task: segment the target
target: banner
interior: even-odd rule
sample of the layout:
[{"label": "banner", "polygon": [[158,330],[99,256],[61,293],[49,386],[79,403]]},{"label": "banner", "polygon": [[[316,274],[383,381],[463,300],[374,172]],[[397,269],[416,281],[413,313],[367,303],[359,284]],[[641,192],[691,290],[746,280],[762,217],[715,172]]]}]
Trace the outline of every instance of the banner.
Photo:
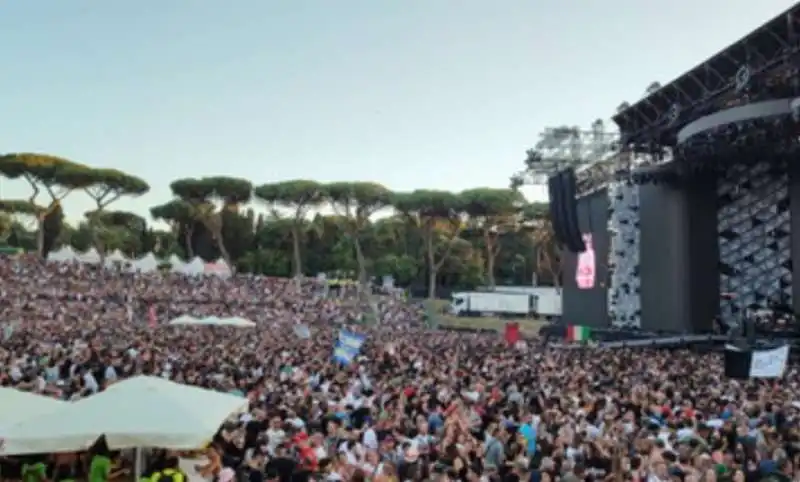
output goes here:
[{"label": "banner", "polygon": [[789,345],[770,350],[754,351],[752,355],[750,366],[750,377],[757,378],[777,378],[782,377],[785,370],[789,354]]},{"label": "banner", "polygon": [[591,233],[585,233],[582,235],[586,250],[578,254],[576,273],[576,283],[579,289],[589,289],[594,288],[595,284],[596,264],[594,247],[593,246]]},{"label": "banner", "polygon": [[756,350],[742,349],[730,346],[726,346],[725,357],[725,375],[730,378],[746,379],[747,378],[778,378],[782,377],[785,370],[788,359],[790,349],[788,345],[772,349],[762,350]]}]

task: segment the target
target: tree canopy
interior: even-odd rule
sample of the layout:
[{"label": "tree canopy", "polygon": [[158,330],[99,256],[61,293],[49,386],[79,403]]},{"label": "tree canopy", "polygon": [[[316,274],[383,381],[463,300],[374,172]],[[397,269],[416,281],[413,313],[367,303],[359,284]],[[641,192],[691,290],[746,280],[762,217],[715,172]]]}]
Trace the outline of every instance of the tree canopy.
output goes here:
[{"label": "tree canopy", "polygon": [[[527,203],[519,191],[523,178],[511,188],[478,187],[458,192],[424,189],[396,192],[379,183],[359,181],[326,183],[310,179],[296,179],[254,185],[250,180],[224,176],[191,177],[173,180],[169,185],[172,197],[150,207],[149,215],[169,228],[163,230],[140,215],[110,207],[121,198],[142,196],[150,192],[150,184],[137,176],[116,169],[96,168],[55,156],[25,153],[0,155],[0,176],[26,182],[30,189],[27,199],[0,199],[0,239],[43,256],[52,249],[68,243],[81,251],[93,246],[103,253],[118,249],[133,257],[152,251],[159,256],[177,255],[185,259],[199,256],[208,262],[222,257],[237,271],[279,276],[315,275],[323,271],[332,277],[349,277],[366,286],[369,280],[388,276],[419,295],[438,296],[455,289],[468,289],[487,284],[528,284],[533,276],[543,283],[558,284],[557,250],[548,231],[547,204]],[[63,213],[61,201],[77,189],[94,200],[94,208],[85,213]],[[79,220],[71,225],[64,216]],[[536,158],[536,151],[530,151],[527,158]]]}]

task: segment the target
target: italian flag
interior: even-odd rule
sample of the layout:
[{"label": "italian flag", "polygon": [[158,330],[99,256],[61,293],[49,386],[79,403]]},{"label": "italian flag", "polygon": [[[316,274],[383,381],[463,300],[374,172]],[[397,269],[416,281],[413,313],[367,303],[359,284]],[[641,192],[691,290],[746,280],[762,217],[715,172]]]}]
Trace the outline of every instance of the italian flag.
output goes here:
[{"label": "italian flag", "polygon": [[590,328],[585,326],[573,325],[569,325],[567,329],[566,339],[569,341],[585,341],[590,339]]}]

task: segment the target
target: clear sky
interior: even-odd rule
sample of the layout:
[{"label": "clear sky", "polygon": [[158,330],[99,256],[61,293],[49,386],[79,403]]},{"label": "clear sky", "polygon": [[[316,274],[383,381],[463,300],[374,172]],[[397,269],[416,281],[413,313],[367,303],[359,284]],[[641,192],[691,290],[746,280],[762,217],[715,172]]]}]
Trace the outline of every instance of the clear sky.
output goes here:
[{"label": "clear sky", "polygon": [[[478,186],[505,186],[544,126],[562,124],[587,126],[596,118],[608,118],[623,100],[636,101],[651,81],[668,82],[794,3],[787,0],[424,0],[113,0],[24,0],[0,4],[0,152],[48,152],[90,165],[112,167],[138,175],[151,183],[152,191],[142,198],[122,201],[114,207],[146,214],[149,206],[169,200],[168,182],[179,177],[221,175],[245,177],[257,183],[297,178],[376,181],[398,190],[429,188],[458,190]],[[74,220],[91,207],[89,198],[77,193],[64,203],[69,217]],[[24,184],[0,179],[0,198],[24,197],[28,191]]]}]

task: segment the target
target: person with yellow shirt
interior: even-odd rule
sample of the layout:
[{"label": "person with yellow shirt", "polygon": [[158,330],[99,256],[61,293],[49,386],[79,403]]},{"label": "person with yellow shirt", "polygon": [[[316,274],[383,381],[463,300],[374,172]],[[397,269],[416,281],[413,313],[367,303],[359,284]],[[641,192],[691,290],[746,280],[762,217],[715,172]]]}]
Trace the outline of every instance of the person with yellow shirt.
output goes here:
[{"label": "person with yellow shirt", "polygon": [[189,478],[180,468],[179,464],[180,460],[177,456],[171,455],[165,461],[163,469],[153,474],[149,477],[150,482],[189,482]]}]

